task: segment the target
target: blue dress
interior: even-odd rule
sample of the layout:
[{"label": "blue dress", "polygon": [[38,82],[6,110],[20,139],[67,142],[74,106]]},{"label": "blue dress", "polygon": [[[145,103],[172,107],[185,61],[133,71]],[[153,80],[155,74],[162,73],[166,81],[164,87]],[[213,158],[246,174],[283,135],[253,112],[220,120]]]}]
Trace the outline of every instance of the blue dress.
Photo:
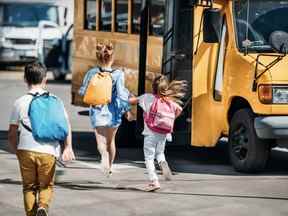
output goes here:
[{"label": "blue dress", "polygon": [[[101,70],[103,70],[106,72],[111,72],[112,78],[112,99],[110,104],[104,105],[90,106],[89,114],[92,127],[94,128],[99,127],[118,127],[121,123],[122,119],[122,115],[126,112],[130,110],[130,106],[128,102],[130,92],[125,88],[124,83],[125,83],[124,78],[124,72],[119,69],[113,70],[110,68],[106,68]],[[94,75],[100,71],[100,67],[95,67],[88,71],[85,76],[81,87],[79,90],[79,95],[84,96],[88,86],[89,82]]]}]

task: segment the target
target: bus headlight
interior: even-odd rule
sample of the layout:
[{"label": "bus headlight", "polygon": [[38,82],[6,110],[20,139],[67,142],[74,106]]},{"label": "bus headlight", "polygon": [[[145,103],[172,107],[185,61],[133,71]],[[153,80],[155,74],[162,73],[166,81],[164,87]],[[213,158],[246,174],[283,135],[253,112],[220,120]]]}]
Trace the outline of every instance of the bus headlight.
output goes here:
[{"label": "bus headlight", "polygon": [[264,104],[288,104],[288,86],[284,86],[278,85],[275,86],[271,85],[260,85],[258,89],[258,93],[260,102]]},{"label": "bus headlight", "polygon": [[283,87],[279,86],[275,86],[274,88],[273,86],[273,103],[276,104],[284,104],[288,103],[288,86]]}]

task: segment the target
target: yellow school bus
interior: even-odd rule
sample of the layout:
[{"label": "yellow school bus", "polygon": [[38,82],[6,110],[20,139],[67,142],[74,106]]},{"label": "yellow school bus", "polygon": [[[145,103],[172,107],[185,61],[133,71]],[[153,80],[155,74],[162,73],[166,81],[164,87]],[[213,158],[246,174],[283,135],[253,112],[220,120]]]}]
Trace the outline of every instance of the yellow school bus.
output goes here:
[{"label": "yellow school bus", "polygon": [[76,105],[82,105],[82,99],[77,93],[83,77],[86,71],[95,64],[95,47],[96,41],[111,40],[116,47],[115,66],[125,68],[126,78],[126,84],[134,93],[142,94],[145,90],[149,92],[148,86],[155,73],[163,73],[171,79],[186,79],[190,84],[190,90],[185,99],[185,108],[182,116],[177,121],[173,140],[175,144],[183,143],[201,147],[214,147],[221,137],[228,137],[228,145],[231,163],[237,171],[251,172],[258,171],[264,168],[267,162],[271,148],[280,145],[284,145],[288,137],[288,79],[286,54],[288,50],[288,25],[286,19],[288,12],[288,0],[165,0],[145,0],[141,1],[131,0],[124,1],[120,0],[76,0],[75,5],[75,45],[74,67],[72,83],[72,103]]}]

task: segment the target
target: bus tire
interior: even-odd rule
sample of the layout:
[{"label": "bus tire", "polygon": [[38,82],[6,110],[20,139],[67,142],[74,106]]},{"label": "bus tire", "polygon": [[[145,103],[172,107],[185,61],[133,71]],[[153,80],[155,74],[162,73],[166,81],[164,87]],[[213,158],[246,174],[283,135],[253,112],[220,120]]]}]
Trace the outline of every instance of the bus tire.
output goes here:
[{"label": "bus tire", "polygon": [[239,110],[234,114],[230,123],[229,134],[229,154],[231,163],[236,171],[251,173],[256,172],[263,170],[266,166],[269,156],[269,142],[258,138],[254,126],[254,119],[255,117],[251,109],[246,108]]}]

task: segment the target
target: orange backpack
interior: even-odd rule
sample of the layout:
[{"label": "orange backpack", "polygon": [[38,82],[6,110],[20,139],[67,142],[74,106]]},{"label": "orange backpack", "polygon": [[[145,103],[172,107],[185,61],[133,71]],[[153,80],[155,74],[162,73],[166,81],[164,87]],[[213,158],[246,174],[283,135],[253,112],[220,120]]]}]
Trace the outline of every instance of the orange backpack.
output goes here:
[{"label": "orange backpack", "polygon": [[112,77],[110,72],[98,72],[93,76],[89,82],[86,92],[83,99],[84,103],[85,103],[89,105],[105,105],[110,103],[111,102],[112,92]]}]

